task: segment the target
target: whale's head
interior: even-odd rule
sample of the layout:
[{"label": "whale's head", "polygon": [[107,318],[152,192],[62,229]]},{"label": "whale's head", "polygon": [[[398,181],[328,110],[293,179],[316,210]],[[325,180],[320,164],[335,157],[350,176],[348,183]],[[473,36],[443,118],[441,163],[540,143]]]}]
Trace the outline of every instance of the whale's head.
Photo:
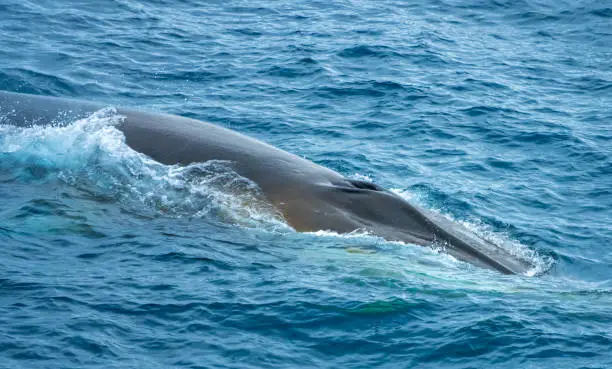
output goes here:
[{"label": "whale's head", "polygon": [[412,204],[396,194],[370,182],[348,179],[329,183],[320,183],[313,189],[303,190],[293,195],[291,200],[279,206],[289,224],[299,231],[308,231],[329,230],[341,233],[363,230],[382,237],[388,240],[428,246],[439,245],[455,258],[478,266],[496,270],[508,274],[525,274],[534,267],[531,263],[503,248],[478,236],[461,225],[443,216]]}]

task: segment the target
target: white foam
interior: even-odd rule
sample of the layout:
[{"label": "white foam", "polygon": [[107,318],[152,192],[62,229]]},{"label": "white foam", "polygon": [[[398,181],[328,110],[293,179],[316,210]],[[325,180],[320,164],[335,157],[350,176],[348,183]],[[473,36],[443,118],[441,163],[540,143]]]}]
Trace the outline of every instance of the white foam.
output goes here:
[{"label": "white foam", "polygon": [[373,180],[370,176],[358,173],[355,173],[351,176],[350,177],[354,179],[359,180],[365,181],[372,182]]},{"label": "white foam", "polygon": [[51,180],[55,178],[77,188],[93,193],[97,196],[114,199],[134,211],[174,217],[207,217],[214,216],[242,226],[272,228],[288,228],[279,213],[267,203],[260,189],[256,184],[234,172],[226,161],[213,161],[192,164],[187,166],[163,165],[132,149],[126,144],[124,135],[115,126],[124,119],[115,109],[107,108],[96,112],[87,118],[78,120],[68,125],[33,126],[28,128],[0,125],[0,153],[6,158],[2,170],[21,171],[23,177],[32,172],[43,173]]}]

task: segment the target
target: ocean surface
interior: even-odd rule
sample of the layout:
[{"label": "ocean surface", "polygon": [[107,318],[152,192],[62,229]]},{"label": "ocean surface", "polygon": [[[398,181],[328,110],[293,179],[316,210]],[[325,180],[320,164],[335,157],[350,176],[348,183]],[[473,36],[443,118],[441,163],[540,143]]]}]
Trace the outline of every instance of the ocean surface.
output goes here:
[{"label": "ocean surface", "polygon": [[258,202],[254,185],[212,161],[182,167],[160,165],[126,146],[111,108],[63,127],[18,128],[0,124],[0,368],[612,368],[612,5],[609,1],[497,0],[344,1],[42,0],[0,0],[0,90],[82,99],[192,117],[237,130],[352,177],[368,179],[468,227],[476,233],[529,258],[537,267],[525,275],[509,276],[471,266],[429,248],[389,242],[368,234],[297,233]]}]

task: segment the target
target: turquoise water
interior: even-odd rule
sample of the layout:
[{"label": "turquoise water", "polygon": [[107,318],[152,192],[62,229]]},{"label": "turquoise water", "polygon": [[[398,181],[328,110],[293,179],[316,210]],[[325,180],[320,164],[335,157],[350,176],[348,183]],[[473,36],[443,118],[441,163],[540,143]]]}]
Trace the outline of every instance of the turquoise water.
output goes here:
[{"label": "turquoise water", "polygon": [[302,1],[276,2],[162,0],[152,1],[0,1],[0,90],[84,99],[192,117],[235,129],[355,178],[368,178],[423,206],[446,215],[499,244],[528,256],[538,267],[527,276],[507,276],[461,263],[427,248],[387,242],[371,235],[297,234],[262,205],[253,184],[212,161],[183,168],[160,165],[128,148],[113,124],[117,118],[111,108],[66,127],[26,128],[0,127],[0,367],[5,368],[540,368],[612,368],[612,108],[612,6],[602,1]]}]

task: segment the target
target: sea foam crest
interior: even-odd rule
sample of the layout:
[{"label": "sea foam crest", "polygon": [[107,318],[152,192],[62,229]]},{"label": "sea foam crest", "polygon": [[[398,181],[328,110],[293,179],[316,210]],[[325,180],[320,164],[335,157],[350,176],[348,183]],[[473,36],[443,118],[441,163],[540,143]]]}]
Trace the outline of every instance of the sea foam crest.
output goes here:
[{"label": "sea foam crest", "polygon": [[161,164],[133,150],[126,144],[124,135],[116,126],[125,118],[112,108],[104,108],[86,118],[77,120],[67,125],[39,125],[26,128],[0,124],[0,177],[4,180],[15,180],[37,183],[58,180],[101,199],[116,201],[130,210],[151,215],[179,217],[217,217],[221,220],[249,227],[263,227],[267,229],[289,228],[283,221],[281,215],[269,204],[256,184],[234,172],[229,162],[211,161],[183,166]]}]

